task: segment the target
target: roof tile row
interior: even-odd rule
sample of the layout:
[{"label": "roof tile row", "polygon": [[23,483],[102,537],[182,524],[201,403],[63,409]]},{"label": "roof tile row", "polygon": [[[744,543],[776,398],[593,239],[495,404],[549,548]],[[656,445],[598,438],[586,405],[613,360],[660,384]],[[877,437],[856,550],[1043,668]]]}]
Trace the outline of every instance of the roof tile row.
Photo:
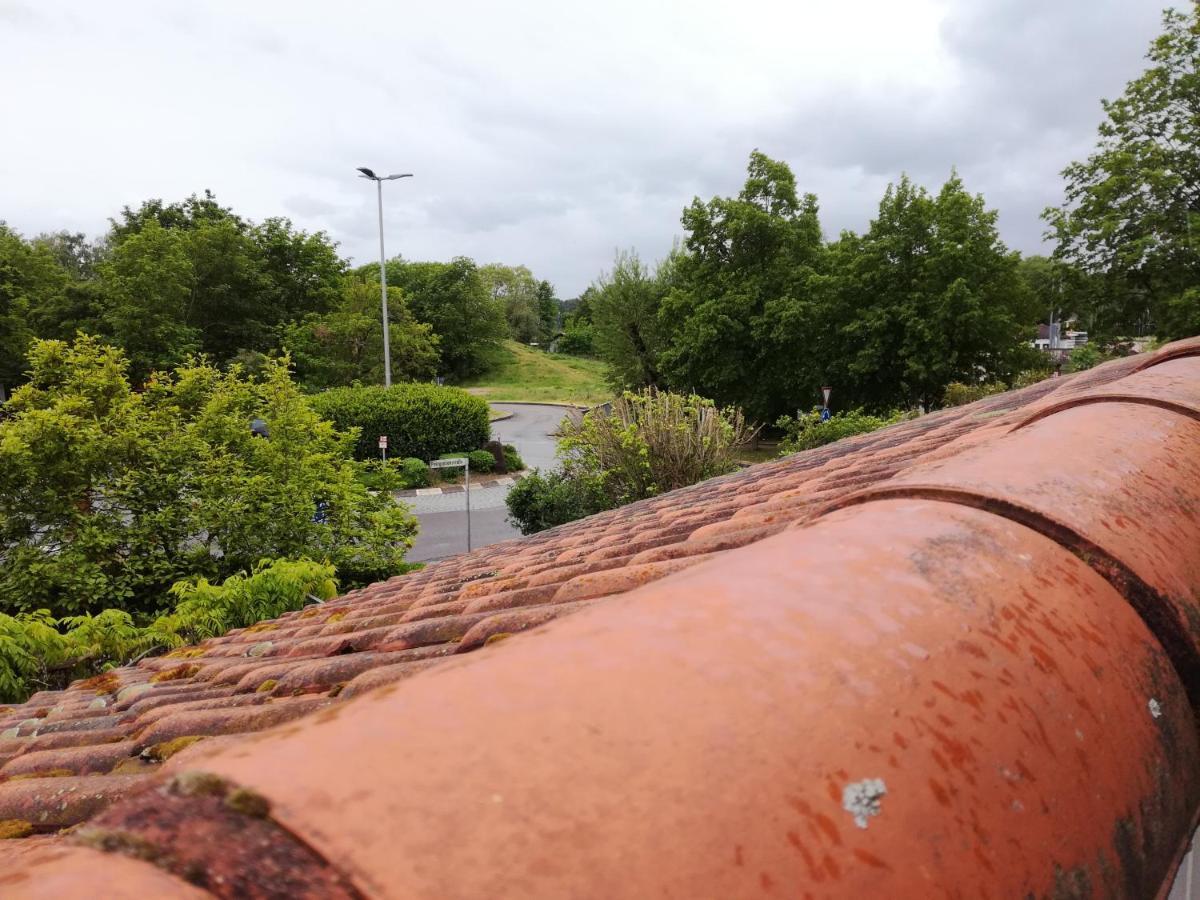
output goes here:
[{"label": "roof tile row", "polygon": [[[900,895],[924,880],[1041,891],[1055,865],[1098,883],[1157,888],[1197,807],[1195,723],[1186,697],[1200,689],[1200,342],[1193,341],[894,426],[427,567],[298,612],[0,710],[0,820],[21,820],[40,834],[89,821],[153,844],[163,869],[226,897],[235,881],[252,895],[275,895],[284,882],[245,881],[247,862],[218,863],[219,848],[247,825],[215,800],[244,789],[267,799],[264,844],[312,869],[315,884],[379,896],[562,895],[585,881],[604,893],[634,896],[658,891],[735,895],[776,886],[856,895],[867,888]],[[65,886],[83,859],[118,859],[38,837],[0,843],[0,854]],[[220,776],[220,786],[197,807],[171,781],[197,766]],[[544,627],[546,638],[477,651],[515,633]],[[931,845],[958,848],[927,861],[927,874],[903,860],[929,857]],[[150,823],[148,809],[174,810]],[[1118,728],[1123,741],[1095,739]]]}]

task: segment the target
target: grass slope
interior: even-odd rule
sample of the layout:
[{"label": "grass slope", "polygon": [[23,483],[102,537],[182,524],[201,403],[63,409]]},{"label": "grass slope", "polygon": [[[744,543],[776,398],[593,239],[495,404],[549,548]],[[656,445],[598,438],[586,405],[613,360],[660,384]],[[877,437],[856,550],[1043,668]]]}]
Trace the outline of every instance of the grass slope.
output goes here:
[{"label": "grass slope", "polygon": [[612,399],[612,391],[604,384],[604,364],[593,359],[549,353],[511,341],[505,341],[493,367],[483,375],[465,382],[461,385],[471,393],[492,401],[560,402],[590,405]]}]

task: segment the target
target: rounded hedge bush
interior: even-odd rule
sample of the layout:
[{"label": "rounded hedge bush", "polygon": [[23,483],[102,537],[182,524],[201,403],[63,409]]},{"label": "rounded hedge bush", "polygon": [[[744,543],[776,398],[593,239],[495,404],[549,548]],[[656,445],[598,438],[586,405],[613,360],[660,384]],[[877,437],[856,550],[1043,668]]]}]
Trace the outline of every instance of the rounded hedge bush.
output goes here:
[{"label": "rounded hedge bush", "polygon": [[473,472],[486,473],[492,472],[495,466],[495,458],[491,451],[485,450],[474,450],[466,454],[470,462],[470,467]]},{"label": "rounded hedge bush", "polygon": [[388,457],[400,458],[433,459],[444,453],[463,447],[476,448],[485,443],[490,437],[489,409],[486,401],[457,388],[415,383],[386,388],[379,386],[334,388],[309,397],[310,405],[320,416],[333,422],[338,429],[345,430],[356,426],[360,431],[354,452],[357,459],[378,458],[378,437],[386,434],[389,440]]}]

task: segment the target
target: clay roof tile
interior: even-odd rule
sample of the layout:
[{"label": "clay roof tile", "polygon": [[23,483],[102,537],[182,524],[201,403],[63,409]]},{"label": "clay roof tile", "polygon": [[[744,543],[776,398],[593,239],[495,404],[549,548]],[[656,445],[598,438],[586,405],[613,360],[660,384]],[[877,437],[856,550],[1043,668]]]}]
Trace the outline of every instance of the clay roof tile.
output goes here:
[{"label": "clay roof tile", "polygon": [[263,870],[302,873],[329,892],[378,896],[565,896],[586,889],[609,896],[803,894],[915,896],[937,885],[964,895],[1050,895],[1072,871],[1100,894],[1150,895],[1163,890],[1200,806],[1200,749],[1193,706],[1200,696],[1200,340],[1192,340],[757,466],[525,538],[486,547],[203,644],[0,709],[0,819],[20,820],[41,834],[86,821],[171,861],[162,868],[61,837],[0,842],[3,878],[58,878],[69,897],[82,863],[124,874],[152,896],[189,889],[172,865],[228,879],[205,887],[227,897],[232,883],[272,896],[241,836],[251,827]]}]

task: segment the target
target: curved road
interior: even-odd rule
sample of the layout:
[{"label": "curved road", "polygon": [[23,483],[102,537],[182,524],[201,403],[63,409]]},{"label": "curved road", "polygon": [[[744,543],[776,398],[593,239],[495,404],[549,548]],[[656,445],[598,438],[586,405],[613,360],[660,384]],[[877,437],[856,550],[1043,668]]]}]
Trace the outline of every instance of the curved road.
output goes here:
[{"label": "curved road", "polygon": [[[492,432],[495,439],[515,446],[528,469],[539,468],[545,470],[554,467],[556,442],[553,435],[567,410],[558,406],[495,403],[491,406],[498,411],[512,414],[510,418],[492,423]],[[452,494],[407,498],[403,501],[412,507],[420,522],[420,533],[406,558],[413,562],[430,561],[466,551],[465,494]],[[507,508],[503,502],[508,488],[497,486],[471,490],[472,547],[476,548],[520,536],[520,532],[507,521]]]}]

